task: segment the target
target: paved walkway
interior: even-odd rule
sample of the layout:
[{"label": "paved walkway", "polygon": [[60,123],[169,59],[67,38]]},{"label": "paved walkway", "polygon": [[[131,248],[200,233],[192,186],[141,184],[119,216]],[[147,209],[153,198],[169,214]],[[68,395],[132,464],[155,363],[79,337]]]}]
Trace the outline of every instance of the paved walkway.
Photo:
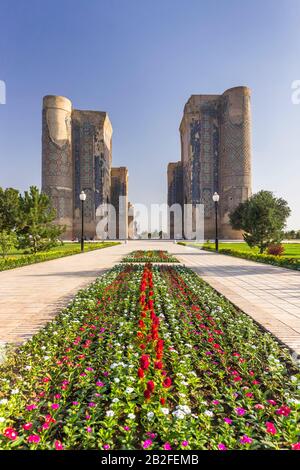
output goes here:
[{"label": "paved walkway", "polygon": [[100,274],[121,260],[124,255],[136,249],[164,249],[177,256],[182,263],[194,270],[217,290],[271,332],[292,349],[300,354],[300,273],[294,271],[204,251],[167,242],[151,241],[132,241],[128,243],[91,252],[80,254],[8,271],[0,272],[0,342],[21,342],[31,336],[57,313],[79,289],[90,283]]}]

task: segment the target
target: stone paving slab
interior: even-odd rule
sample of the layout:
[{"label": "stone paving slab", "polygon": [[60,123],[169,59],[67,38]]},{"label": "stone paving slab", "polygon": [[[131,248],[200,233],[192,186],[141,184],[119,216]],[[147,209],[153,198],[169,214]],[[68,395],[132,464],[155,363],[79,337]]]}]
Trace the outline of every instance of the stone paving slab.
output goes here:
[{"label": "stone paving slab", "polygon": [[124,256],[135,250],[159,249],[166,250],[175,256],[186,266],[198,273],[202,278],[239,308],[272,333],[283,343],[300,355],[300,272],[205,251],[168,242],[143,240],[130,242],[116,246],[6,271],[0,273],[0,342],[20,343],[30,337],[58,313],[78,291],[121,260]]}]

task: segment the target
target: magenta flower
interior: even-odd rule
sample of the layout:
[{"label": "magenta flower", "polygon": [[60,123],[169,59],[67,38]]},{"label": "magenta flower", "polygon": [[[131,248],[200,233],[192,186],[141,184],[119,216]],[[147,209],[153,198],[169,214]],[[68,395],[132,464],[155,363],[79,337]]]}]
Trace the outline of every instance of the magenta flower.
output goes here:
[{"label": "magenta flower", "polygon": [[253,441],[253,439],[246,435],[243,435],[240,439],[240,443],[245,444],[251,444]]},{"label": "magenta flower", "polygon": [[229,425],[231,425],[232,424],[232,420],[229,418],[225,417],[224,420],[225,423]]},{"label": "magenta flower", "polygon": [[96,405],[96,403],[92,402],[91,402],[87,405],[90,407],[95,407]]},{"label": "magenta flower", "polygon": [[212,404],[217,405],[220,403],[219,400],[214,400],[213,399]]},{"label": "magenta flower", "polygon": [[110,445],[108,444],[104,444],[103,447],[104,450],[109,450],[110,449]]},{"label": "magenta flower", "polygon": [[149,448],[152,444],[152,440],[150,439],[146,439],[148,440],[145,440],[143,444],[143,448],[145,449]]},{"label": "magenta flower", "polygon": [[57,403],[53,403],[51,406],[52,409],[55,410],[59,409],[60,405]]},{"label": "magenta flower", "polygon": [[27,411],[31,411],[38,408],[37,407],[35,404],[30,404],[32,405],[27,405],[26,408]]},{"label": "magenta flower", "polygon": [[235,409],[237,415],[242,416],[246,413],[246,410],[242,408],[239,407]]},{"label": "magenta flower", "polygon": [[75,401],[74,401],[71,403],[75,406],[78,406],[79,404],[79,402]]},{"label": "magenta flower", "polygon": [[40,442],[40,436],[35,434],[31,434],[33,435],[28,436],[27,441],[30,443],[34,443],[36,444]]},{"label": "magenta flower", "polygon": [[218,450],[222,451],[226,451],[227,449],[226,445],[222,443],[219,443],[217,447],[218,447]]},{"label": "magenta flower", "polygon": [[86,429],[88,433],[91,433],[92,432],[92,428],[89,426],[88,425],[87,429]]},{"label": "magenta flower", "polygon": [[103,387],[105,384],[103,382],[99,381],[97,381],[96,384],[96,386],[101,387]]},{"label": "magenta flower", "polygon": [[172,450],[172,448],[169,442],[166,442],[163,447],[165,451],[166,450]]},{"label": "magenta flower", "polygon": [[183,440],[181,444],[183,447],[187,447],[189,444],[189,442],[185,440],[184,441]]},{"label": "magenta flower", "polygon": [[130,431],[130,427],[129,426],[125,426],[122,428],[126,431]]}]

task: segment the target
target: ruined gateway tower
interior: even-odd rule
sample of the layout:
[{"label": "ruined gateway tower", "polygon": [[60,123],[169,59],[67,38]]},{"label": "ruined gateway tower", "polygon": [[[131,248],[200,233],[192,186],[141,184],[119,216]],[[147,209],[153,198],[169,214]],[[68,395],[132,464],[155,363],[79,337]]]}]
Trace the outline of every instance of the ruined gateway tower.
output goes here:
[{"label": "ruined gateway tower", "polygon": [[[168,198],[171,203],[178,202],[194,204],[204,203],[204,239],[213,239],[215,235],[215,218],[212,198],[213,192],[218,192],[220,196],[219,207],[219,238],[224,239],[238,239],[243,238],[241,232],[232,230],[229,221],[229,213],[241,202],[247,199],[251,194],[251,126],[250,89],[242,86],[229,89],[221,95],[192,95],[185,106],[182,120],[180,125],[181,147],[181,161],[176,164],[176,173],[173,167],[169,167],[168,176]],[[173,181],[172,174],[177,177],[176,185]],[[182,169],[181,182],[180,178],[179,165]]]},{"label": "ruined gateway tower", "polygon": [[[56,224],[67,226],[63,239],[69,239],[80,238],[81,220],[79,193],[84,190],[87,196],[84,205],[85,235],[86,239],[96,239],[97,216],[96,211],[100,204],[111,202],[111,175],[112,153],[112,125],[106,112],[90,111],[83,111],[72,109],[72,104],[70,100],[61,96],[50,96],[44,96],[43,103],[42,132],[42,191],[48,194],[57,213]],[[115,199],[119,196],[114,194]]]}]

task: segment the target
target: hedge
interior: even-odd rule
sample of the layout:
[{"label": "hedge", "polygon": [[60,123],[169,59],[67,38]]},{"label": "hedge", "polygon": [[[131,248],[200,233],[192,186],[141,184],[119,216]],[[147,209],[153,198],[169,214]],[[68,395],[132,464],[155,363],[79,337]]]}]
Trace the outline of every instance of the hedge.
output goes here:
[{"label": "hedge", "polygon": [[[262,263],[269,264],[277,266],[296,270],[300,270],[300,258],[287,258],[280,256],[270,255],[264,254],[254,253],[224,248],[220,248],[219,253],[249,260]],[[203,246],[202,249],[206,251],[215,251],[214,247],[207,246]],[[179,244],[186,245],[184,242],[179,242]]]},{"label": "hedge", "polygon": [[[56,251],[40,252],[35,254],[21,255],[13,257],[5,258],[0,259],[0,271],[2,271],[24,266],[37,263],[51,260],[80,253],[80,246],[76,245],[72,250],[65,251]],[[87,245],[85,245],[85,252],[104,248],[119,244],[119,242],[106,242],[104,243],[98,243]]]}]

